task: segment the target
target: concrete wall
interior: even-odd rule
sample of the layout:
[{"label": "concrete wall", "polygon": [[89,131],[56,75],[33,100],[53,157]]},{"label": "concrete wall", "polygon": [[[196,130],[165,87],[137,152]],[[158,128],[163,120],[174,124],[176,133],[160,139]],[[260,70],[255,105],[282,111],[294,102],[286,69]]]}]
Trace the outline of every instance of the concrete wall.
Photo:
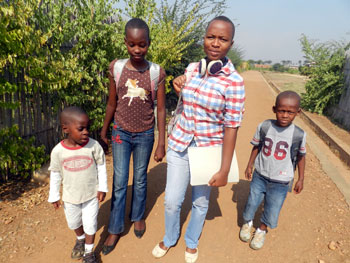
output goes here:
[{"label": "concrete wall", "polygon": [[348,50],[346,54],[346,62],[344,70],[345,76],[345,87],[344,91],[342,95],[338,106],[334,107],[332,115],[332,119],[339,123],[343,126],[348,130],[350,131],[350,50]]}]

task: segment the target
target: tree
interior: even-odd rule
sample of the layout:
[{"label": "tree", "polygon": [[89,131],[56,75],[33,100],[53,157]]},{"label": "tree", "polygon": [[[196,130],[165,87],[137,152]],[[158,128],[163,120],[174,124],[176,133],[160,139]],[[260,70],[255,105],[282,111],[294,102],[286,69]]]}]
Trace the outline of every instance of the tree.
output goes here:
[{"label": "tree", "polygon": [[331,106],[337,104],[343,91],[344,83],[344,79],[343,68],[345,60],[345,51],[350,48],[350,43],[338,42],[330,42],[320,43],[310,40],[303,34],[300,41],[306,60],[310,62],[307,72],[309,79],[305,85],[306,93],[303,94],[302,99],[302,106],[309,111],[316,112],[323,115]]},{"label": "tree", "polygon": [[236,68],[238,68],[242,62],[244,52],[243,49],[238,46],[233,46],[229,51],[227,55],[228,59],[229,57],[230,59]]}]

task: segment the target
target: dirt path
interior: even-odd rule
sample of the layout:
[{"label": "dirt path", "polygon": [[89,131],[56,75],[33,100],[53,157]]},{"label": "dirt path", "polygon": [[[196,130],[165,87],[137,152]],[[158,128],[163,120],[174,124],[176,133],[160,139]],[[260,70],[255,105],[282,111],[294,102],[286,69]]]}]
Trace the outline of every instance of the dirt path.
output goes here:
[{"label": "dirt path", "polygon": [[[237,151],[241,181],[237,184],[230,184],[226,187],[212,190],[209,211],[199,245],[199,262],[324,262],[343,262],[350,263],[350,230],[349,209],[341,193],[327,175],[322,171],[320,163],[308,146],[308,151],[304,191],[299,195],[289,194],[281,213],[278,229],[269,231],[264,248],[254,252],[247,244],[240,241],[238,237],[244,205],[248,194],[249,182],[244,179],[243,173],[251,148],[249,142],[255,131],[257,124],[264,119],[274,117],[271,110],[275,95],[266,84],[259,72],[250,71],[244,73],[247,95],[246,113],[243,125],[239,132]],[[46,201],[48,186],[35,190],[36,199],[24,211],[26,197],[12,202],[6,201],[0,202],[0,242],[0,261],[5,262],[24,262],[28,263],[55,262],[70,262],[70,251],[74,243],[74,234],[67,229],[62,209],[56,212]],[[149,168],[149,182],[147,212],[147,231],[142,239],[138,240],[133,233],[133,227],[128,222],[125,233],[116,248],[110,255],[100,257],[103,263],[116,262],[184,262],[184,231],[182,231],[180,239],[176,247],[170,249],[167,255],[161,260],[152,258],[151,251],[155,244],[161,240],[164,233],[164,191],[166,175],[166,162],[156,164],[152,162]],[[96,252],[100,252],[103,241],[106,235],[110,203],[110,192],[105,202],[101,204],[98,232],[96,236]],[[188,193],[181,217],[184,229],[188,222],[190,208]],[[111,160],[108,156],[109,181],[111,185]],[[127,201],[130,202],[130,194]]]}]

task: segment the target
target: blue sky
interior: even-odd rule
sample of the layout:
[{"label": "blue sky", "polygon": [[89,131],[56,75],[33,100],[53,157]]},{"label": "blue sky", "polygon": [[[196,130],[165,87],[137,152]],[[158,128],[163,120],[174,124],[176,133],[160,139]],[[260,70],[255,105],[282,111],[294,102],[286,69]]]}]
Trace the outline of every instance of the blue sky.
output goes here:
[{"label": "blue sky", "polygon": [[224,14],[233,20],[238,26],[236,30],[235,40],[235,44],[244,50],[244,58],[258,60],[271,60],[275,63],[284,60],[292,60],[295,64],[300,60],[304,60],[299,39],[303,33],[310,39],[317,40],[323,42],[334,40],[338,41],[343,40],[350,41],[350,0],[248,0],[240,1],[228,0],[227,2],[229,7]]}]

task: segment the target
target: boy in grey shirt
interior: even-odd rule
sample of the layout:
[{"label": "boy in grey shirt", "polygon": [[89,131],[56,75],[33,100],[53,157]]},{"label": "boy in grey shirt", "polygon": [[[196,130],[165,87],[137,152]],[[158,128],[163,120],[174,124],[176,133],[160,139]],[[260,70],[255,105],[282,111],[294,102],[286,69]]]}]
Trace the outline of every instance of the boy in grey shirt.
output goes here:
[{"label": "boy in grey shirt", "polygon": [[[259,249],[263,246],[268,227],[273,228],[277,227],[278,217],[289,188],[293,184],[294,170],[298,165],[298,180],[294,187],[294,191],[297,195],[302,191],[303,187],[305,164],[305,153],[306,133],[301,129],[292,123],[294,119],[300,111],[300,96],[296,93],[292,91],[284,91],[277,96],[273,111],[276,115],[276,120],[267,120],[259,125],[252,141],[253,147],[247,167],[245,171],[245,176],[248,180],[252,179],[250,186],[250,191],[243,215],[244,223],[240,231],[240,239],[245,242],[249,241],[251,237],[252,220],[254,219],[255,213],[260,204],[264,199],[264,210],[260,219],[261,223],[259,227],[256,231],[249,247],[255,249]],[[252,177],[253,167],[253,163],[255,167],[254,173]]]}]

